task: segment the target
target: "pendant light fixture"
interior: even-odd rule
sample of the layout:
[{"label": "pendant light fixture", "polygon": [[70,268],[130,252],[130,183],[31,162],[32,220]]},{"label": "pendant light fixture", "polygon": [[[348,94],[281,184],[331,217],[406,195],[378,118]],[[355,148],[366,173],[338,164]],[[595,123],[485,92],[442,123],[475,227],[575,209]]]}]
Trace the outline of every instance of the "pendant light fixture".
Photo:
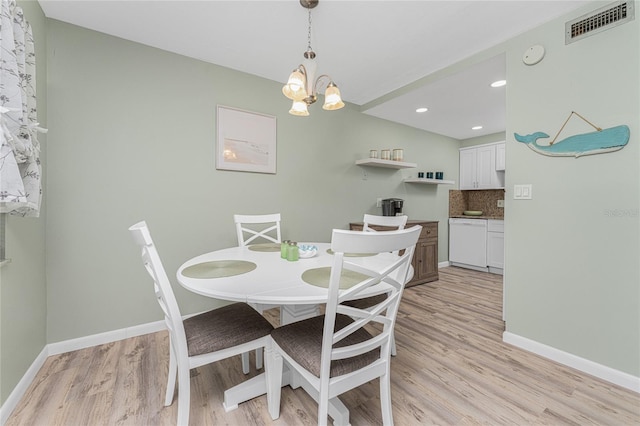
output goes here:
[{"label": "pendant light fixture", "polygon": [[305,59],[290,75],[287,83],[282,90],[284,95],[293,101],[289,114],[303,116],[309,116],[308,106],[316,102],[318,89],[326,82],[325,98],[323,109],[328,110],[336,110],[344,107],[339,90],[337,86],[328,75],[324,74],[316,78],[315,77],[317,66],[315,59],[316,54],[311,47],[311,9],[317,6],[319,0],[299,0],[301,5],[308,9],[308,46],[306,51],[303,55]]}]

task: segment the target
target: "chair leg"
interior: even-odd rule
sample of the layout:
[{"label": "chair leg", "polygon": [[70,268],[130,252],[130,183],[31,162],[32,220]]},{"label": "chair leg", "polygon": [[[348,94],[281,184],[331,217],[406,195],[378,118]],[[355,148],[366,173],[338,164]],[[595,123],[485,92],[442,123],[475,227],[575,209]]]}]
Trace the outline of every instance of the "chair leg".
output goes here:
[{"label": "chair leg", "polygon": [[328,394],[328,384],[327,386],[323,386],[320,390],[318,401],[318,417],[317,422],[318,426],[326,426],[328,423],[329,399]]},{"label": "chair leg", "polygon": [[265,357],[266,365],[265,372],[267,384],[267,398],[268,408],[271,418],[274,420],[278,419],[280,414],[281,391],[282,385],[283,361],[283,357],[269,346],[265,347]]},{"label": "chair leg", "polygon": [[263,366],[263,350],[262,348],[258,348],[257,350],[256,348],[256,369],[258,370],[262,368]]},{"label": "chair leg", "polygon": [[241,354],[242,366],[242,370],[244,374],[248,374],[250,372],[249,353],[250,352],[246,352]]},{"label": "chair leg", "polygon": [[393,332],[391,334],[391,348],[390,350],[391,356],[396,356],[397,354],[396,347],[395,336]]},{"label": "chair leg", "polygon": [[187,366],[179,368],[183,366],[178,366],[178,402],[177,425],[180,426],[188,426],[190,410],[190,372]]},{"label": "chair leg", "polygon": [[177,371],[177,366],[176,359],[173,348],[170,343],[169,353],[170,357],[167,384],[164,405],[169,406],[172,404],[174,396],[176,379]]},{"label": "chair leg", "polygon": [[382,412],[383,425],[392,425],[393,423],[390,387],[390,373],[387,369],[387,373],[379,377],[380,387],[380,396]]}]

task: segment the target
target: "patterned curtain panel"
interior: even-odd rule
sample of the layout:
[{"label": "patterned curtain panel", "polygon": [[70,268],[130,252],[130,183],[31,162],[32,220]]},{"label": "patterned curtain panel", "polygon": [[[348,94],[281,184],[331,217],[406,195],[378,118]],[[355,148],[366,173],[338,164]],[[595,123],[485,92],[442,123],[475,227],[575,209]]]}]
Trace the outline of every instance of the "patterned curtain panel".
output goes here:
[{"label": "patterned curtain panel", "polygon": [[1,0],[0,27],[0,204],[0,213],[8,213],[16,215],[38,217],[42,193],[41,182],[40,146],[36,136],[38,132],[47,132],[38,126],[36,108],[36,76],[34,43],[31,27],[25,19],[21,8],[17,7],[15,0]]}]

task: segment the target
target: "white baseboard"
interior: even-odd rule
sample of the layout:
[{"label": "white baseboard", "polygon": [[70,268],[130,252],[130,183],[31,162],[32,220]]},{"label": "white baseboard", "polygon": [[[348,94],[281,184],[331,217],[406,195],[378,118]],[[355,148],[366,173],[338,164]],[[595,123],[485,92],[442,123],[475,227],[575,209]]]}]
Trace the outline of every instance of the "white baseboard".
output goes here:
[{"label": "white baseboard", "polygon": [[160,331],[167,329],[163,320],[150,323],[144,324],[92,335],[82,337],[54,343],[47,345],[49,349],[49,355],[54,355],[99,345],[109,343],[128,338]]},{"label": "white baseboard", "polygon": [[454,262],[449,262],[450,265],[453,266],[461,267],[462,268],[474,270],[482,272],[487,272],[489,271],[488,267],[483,267],[466,264],[462,263]]},{"label": "white baseboard", "polygon": [[7,420],[27,390],[46,360],[48,356],[55,355],[121,340],[128,338],[160,331],[166,329],[165,321],[154,322],[126,328],[68,340],[45,345],[41,352],[36,358],[20,381],[0,408],[0,425],[4,425]]},{"label": "white baseboard", "polygon": [[450,266],[450,262],[449,261],[445,261],[443,262],[439,262],[438,264],[438,268],[442,268]]},{"label": "white baseboard", "polygon": [[577,356],[515,334],[504,331],[503,336],[504,342],[536,354],[562,364],[620,386],[635,392],[640,393],[640,378]]},{"label": "white baseboard", "polygon": [[45,346],[33,362],[11,393],[0,408],[0,425],[4,425],[15,408],[27,390],[46,360],[49,355],[47,346]]}]

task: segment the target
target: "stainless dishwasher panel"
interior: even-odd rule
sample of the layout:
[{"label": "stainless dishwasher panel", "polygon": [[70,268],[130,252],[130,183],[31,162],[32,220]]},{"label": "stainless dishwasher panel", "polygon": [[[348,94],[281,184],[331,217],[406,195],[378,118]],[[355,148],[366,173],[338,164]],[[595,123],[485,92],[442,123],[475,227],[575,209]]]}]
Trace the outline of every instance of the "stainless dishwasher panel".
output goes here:
[{"label": "stainless dishwasher panel", "polygon": [[487,219],[475,219],[449,218],[449,260],[451,264],[459,266],[469,266],[475,269],[487,271]]}]

